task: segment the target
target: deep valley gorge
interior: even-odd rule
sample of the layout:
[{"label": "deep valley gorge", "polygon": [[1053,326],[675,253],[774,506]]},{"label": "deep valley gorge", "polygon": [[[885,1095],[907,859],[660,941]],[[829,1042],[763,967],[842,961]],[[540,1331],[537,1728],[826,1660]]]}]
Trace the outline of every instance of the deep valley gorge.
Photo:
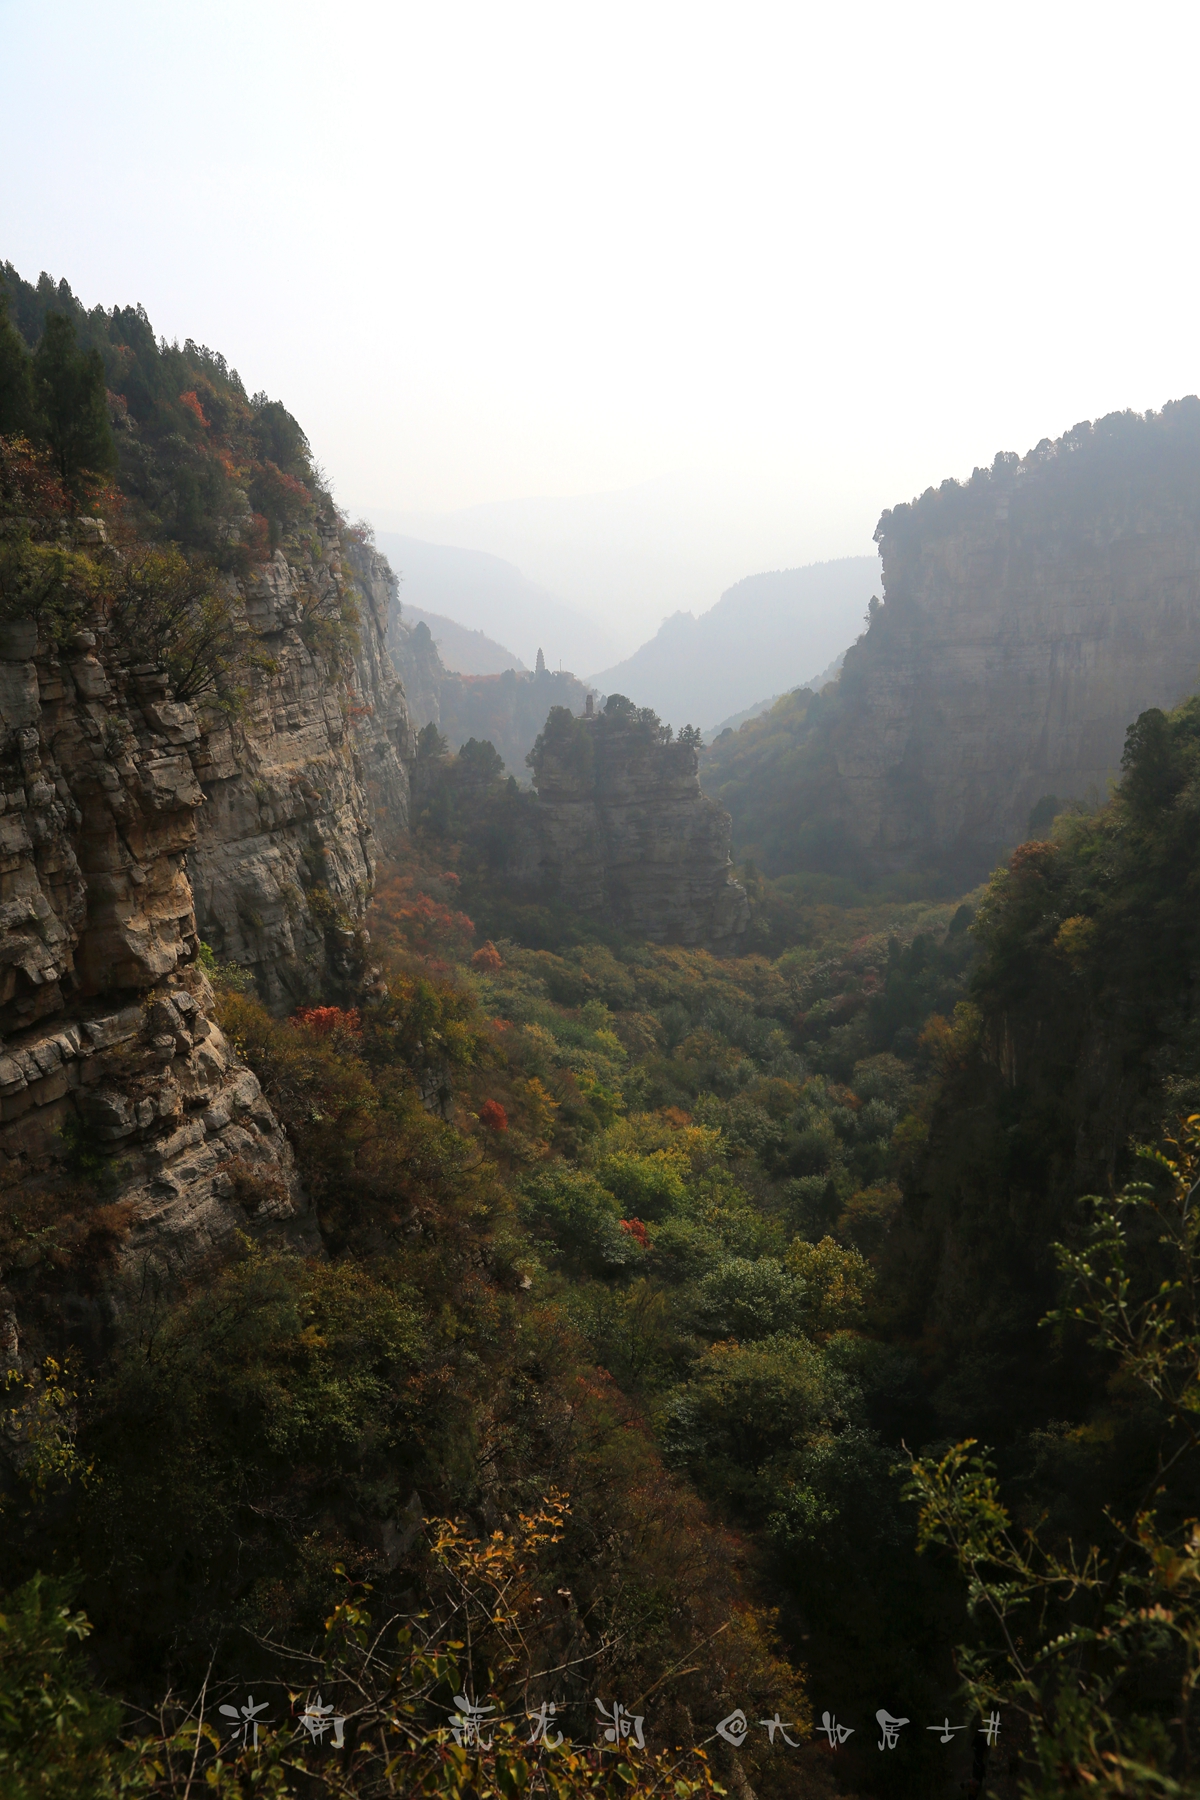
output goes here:
[{"label": "deep valley gorge", "polygon": [[158,338],[141,307],[85,308],[67,285],[6,266],[0,291],[0,1713],[3,1800],[213,1793],[224,1796],[788,1796],[1189,1795],[1200,1638],[1200,1253],[1193,1202],[1200,1171],[1200,400],[1104,418],[883,513],[878,594],[834,679],[796,690],[715,740],[562,671],[449,672],[366,524],[346,517],[287,404],[247,390],[219,352]]}]

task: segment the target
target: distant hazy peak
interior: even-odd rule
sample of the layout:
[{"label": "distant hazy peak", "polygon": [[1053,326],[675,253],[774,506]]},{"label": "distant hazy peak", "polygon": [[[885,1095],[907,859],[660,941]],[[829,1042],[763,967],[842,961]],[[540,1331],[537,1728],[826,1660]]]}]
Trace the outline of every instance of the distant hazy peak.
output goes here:
[{"label": "distant hazy peak", "polygon": [[879,585],[879,563],[875,557],[847,557],[795,569],[759,572],[729,587],[712,608],[698,617],[680,610],[664,620],[654,637],[630,657],[593,675],[590,680],[603,691],[626,693],[640,705],[650,705],[677,728],[688,722],[704,727],[759,704],[764,694],[780,694],[811,680],[814,669],[828,669],[863,629],[869,601]]},{"label": "distant hazy peak", "polygon": [[483,632],[491,640],[516,647],[521,668],[531,665],[540,646],[548,666],[583,669],[611,659],[616,647],[608,631],[529,578],[514,564],[488,552],[433,543],[399,533],[379,531],[375,541],[387,555],[401,581],[401,599],[406,612],[413,609],[451,621],[466,630]]}]

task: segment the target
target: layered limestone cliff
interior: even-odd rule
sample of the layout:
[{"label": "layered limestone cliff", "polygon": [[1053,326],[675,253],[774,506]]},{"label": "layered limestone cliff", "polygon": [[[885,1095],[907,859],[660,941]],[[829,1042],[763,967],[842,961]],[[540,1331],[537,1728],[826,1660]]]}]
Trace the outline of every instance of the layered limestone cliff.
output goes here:
[{"label": "layered limestone cliff", "polygon": [[162,669],[115,643],[99,619],[61,645],[30,620],[0,627],[0,1176],[11,1220],[53,1218],[53,1230],[21,1232],[0,1296],[0,1325],[12,1361],[25,1313],[45,1302],[39,1268],[58,1253],[64,1222],[103,1203],[111,1279],[88,1273],[86,1305],[76,1290],[69,1302],[77,1313],[91,1303],[101,1324],[134,1288],[192,1277],[233,1246],[236,1233],[284,1233],[303,1243],[314,1237],[288,1144],[258,1086],[215,1024],[210,984],[195,961],[198,939],[187,865],[203,800],[204,745],[192,709],[171,701]]},{"label": "layered limestone cliff", "polygon": [[[9,1357],[54,1304],[51,1263],[68,1239],[102,1228],[106,1254],[92,1258],[83,1285],[57,1284],[98,1329],[148,1284],[178,1286],[234,1252],[239,1232],[320,1248],[289,1145],[254,1077],[221,1033],[199,952],[203,938],[220,959],[243,964],[268,1003],[283,1010],[340,974],[361,981],[366,959],[362,921],[373,881],[377,821],[398,831],[407,823],[412,727],[384,642],[390,570],[331,516],[244,581],[233,598],[249,634],[244,693],[228,711],[179,704],[149,646],[123,640],[102,604],[64,641],[52,615],[0,624],[0,1174],[15,1220],[53,1218],[47,1245],[19,1224],[0,1273],[0,1331]],[[122,566],[99,520],[61,526],[95,565]]]},{"label": "layered limestone cliff", "polygon": [[308,540],[278,552],[241,586],[241,603],[258,642],[244,703],[232,718],[216,710],[203,717],[193,755],[204,798],[190,868],[201,935],[218,957],[249,969],[266,1004],[282,1011],[316,994],[327,971],[347,979],[361,973],[364,951],[362,921],[373,882],[377,823],[398,834],[407,826],[412,727],[403,691],[385,648],[391,569],[370,547],[345,536],[328,514]]},{"label": "layered limestone cliff", "polygon": [[580,912],[602,915],[654,941],[733,948],[749,920],[748,901],[732,870],[729,815],[699,789],[697,748],[690,742],[665,742],[656,722],[610,713],[573,718],[560,708],[552,714],[534,752],[537,799],[530,842],[523,853],[518,879],[546,884]]},{"label": "layered limestone cliff", "polygon": [[1118,415],[1041,445],[1025,458],[998,456],[994,467],[884,514],[878,529],[885,603],[874,608],[868,632],[847,654],[837,701],[817,731],[828,754],[827,777],[806,798],[806,811],[839,826],[853,845],[886,867],[944,866],[971,880],[1029,831],[1030,814],[1040,800],[1101,797],[1119,768],[1126,729],[1145,708],[1173,706],[1200,683],[1200,401],[1189,399],[1154,415]]}]

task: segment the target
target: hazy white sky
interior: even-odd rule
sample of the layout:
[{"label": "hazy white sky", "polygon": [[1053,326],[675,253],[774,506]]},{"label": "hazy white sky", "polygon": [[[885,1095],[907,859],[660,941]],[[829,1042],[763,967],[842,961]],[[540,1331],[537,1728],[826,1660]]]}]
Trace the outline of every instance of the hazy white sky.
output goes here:
[{"label": "hazy white sky", "polygon": [[[208,342],[300,417],[343,502],[382,523],[498,551],[635,642],[679,604],[703,610],[729,582],[752,571],[867,550],[879,510],[941,479],[1117,407],[1144,408],[1198,388],[1195,77],[1200,20],[1194,6],[1149,3],[855,4],[455,3],[133,0],[0,0],[0,249],[25,275],[65,274],[86,303],[143,301],[159,331]],[[617,546],[603,569],[596,536]],[[568,508],[500,503],[568,499]]]}]

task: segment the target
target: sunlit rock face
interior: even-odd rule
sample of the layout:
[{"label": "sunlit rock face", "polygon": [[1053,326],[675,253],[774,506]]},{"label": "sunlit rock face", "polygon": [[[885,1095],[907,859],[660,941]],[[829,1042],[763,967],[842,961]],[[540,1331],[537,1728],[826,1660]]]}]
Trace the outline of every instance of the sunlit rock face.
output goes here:
[{"label": "sunlit rock face", "polygon": [[[254,650],[243,695],[228,709],[180,704],[144,646],[118,644],[99,615],[65,644],[30,619],[0,624],[0,1179],[20,1216],[57,1221],[49,1234],[0,1255],[0,1337],[10,1362],[76,1328],[100,1330],[141,1296],[202,1278],[250,1237],[318,1250],[317,1232],[286,1138],[257,1082],[217,1024],[212,990],[199,960],[201,941],[251,973],[264,1000],[284,1011],[331,975],[361,976],[377,833],[406,827],[412,726],[384,641],[390,575],[381,559],[330,521],[290,555],[278,554],[238,590]],[[53,1262],[63,1219],[88,1232],[94,1218],[105,1243],[79,1267]],[[108,553],[99,524],[85,541]]]},{"label": "sunlit rock face", "polygon": [[561,751],[548,747],[538,775],[537,829],[524,861],[523,878],[550,881],[570,905],[585,913],[601,915],[655,941],[725,948],[733,947],[749,921],[746,893],[735,879],[730,858],[730,816],[700,790],[695,749],[690,744],[643,741],[636,733],[613,731],[606,719],[577,719],[578,735]]},{"label": "sunlit rock face", "polygon": [[392,667],[385,643],[390,570],[368,546],[344,542],[330,522],[301,550],[279,551],[244,588],[245,612],[261,647],[244,705],[232,719],[215,712],[204,717],[194,763],[205,797],[190,865],[200,932],[219,958],[251,970],[262,998],[277,1011],[314,996],[325,973],[349,976],[362,958],[362,924],[375,872],[377,829],[399,833],[407,826],[412,729],[402,687]]},{"label": "sunlit rock face", "polygon": [[[186,859],[195,847],[203,744],[194,710],[170,700],[162,671],[117,648],[99,620],[61,645],[28,620],[0,628],[0,1114],[0,1176],[11,1215],[39,1225],[9,1244],[0,1276],[5,1355],[16,1361],[23,1330],[45,1331],[47,1310],[66,1309],[77,1326],[110,1320],[135,1293],[192,1279],[235,1248],[238,1233],[316,1241],[286,1140],[258,1085],[215,1023],[212,989],[195,960],[199,943]],[[66,1214],[102,1219],[107,1248],[79,1276],[59,1274],[61,1221]]]},{"label": "sunlit rock face", "polygon": [[995,467],[884,515],[878,530],[885,602],[845,661],[835,717],[827,728],[831,781],[821,804],[856,846],[890,867],[943,864],[972,880],[1028,833],[1030,814],[1041,798],[1102,798],[1119,768],[1126,729],[1146,708],[1171,706],[1200,686],[1200,403],[1192,399],[1150,416],[1124,415],[1076,431],[1024,458],[998,458]]}]

